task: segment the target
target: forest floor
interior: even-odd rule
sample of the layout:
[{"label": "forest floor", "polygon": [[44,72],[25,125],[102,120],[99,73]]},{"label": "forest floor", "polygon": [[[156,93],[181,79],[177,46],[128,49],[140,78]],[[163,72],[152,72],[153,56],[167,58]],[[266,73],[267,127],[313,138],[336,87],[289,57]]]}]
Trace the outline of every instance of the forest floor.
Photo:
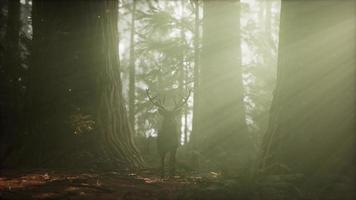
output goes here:
[{"label": "forest floor", "polygon": [[18,171],[10,170],[2,171],[0,178],[0,200],[29,200],[33,199],[40,200],[44,199],[51,200],[76,200],[80,199],[91,200],[96,200],[100,199],[109,200],[222,200],[226,199],[247,200],[344,200],[354,200],[356,196],[354,191],[353,184],[340,182],[336,183],[336,190],[326,188],[322,193],[306,193],[298,188],[296,183],[304,179],[302,174],[271,175],[253,178],[246,178],[246,175],[231,177],[225,177],[216,172],[185,172],[181,171],[178,176],[162,179],[158,176],[159,172],[157,169],[145,169],[135,172],[131,172],[126,170],[116,171],[97,171],[93,170],[83,171],[53,170],[40,169],[36,170],[26,170]]},{"label": "forest floor", "polygon": [[171,178],[161,179],[158,175],[157,170],[151,169],[142,170],[134,173],[127,171],[98,172],[92,171],[72,172],[57,170],[44,170],[18,171],[4,171],[0,177],[0,199],[84,199],[88,200],[92,199],[139,200],[143,199],[148,200],[165,199],[169,200],[174,199],[230,199],[225,191],[212,194],[206,191],[212,191],[221,186],[226,189],[225,185],[221,185],[222,183],[218,173],[210,172],[203,175],[176,176]]}]

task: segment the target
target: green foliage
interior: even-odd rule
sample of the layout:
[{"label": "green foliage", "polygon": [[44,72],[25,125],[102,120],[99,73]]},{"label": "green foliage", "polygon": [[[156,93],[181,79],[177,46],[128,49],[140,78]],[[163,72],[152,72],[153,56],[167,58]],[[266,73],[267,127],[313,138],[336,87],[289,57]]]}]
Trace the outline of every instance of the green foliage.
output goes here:
[{"label": "green foliage", "polygon": [[[256,147],[260,145],[263,135],[268,125],[269,116],[268,115],[273,96],[273,89],[275,88],[277,63],[278,37],[279,10],[280,2],[271,0],[273,1],[258,2],[242,1],[241,4],[241,38],[243,58],[243,79],[245,94],[244,100],[246,109],[246,117],[248,125],[253,134],[254,140],[256,143]],[[273,12],[274,8],[278,11]]]},{"label": "green foliage", "polygon": [[[192,30],[194,18],[191,16],[192,10],[191,4],[184,4],[184,9],[190,11],[180,16],[175,12],[177,6],[181,6],[181,2],[163,1],[157,2],[137,2],[136,12],[136,41],[135,45],[136,65],[136,132],[140,135],[148,136],[154,134],[159,126],[159,121],[155,108],[148,101],[146,96],[145,89],[148,88],[156,95],[168,98],[166,101],[168,108],[175,98],[179,98],[182,94],[181,88],[187,90],[192,88],[193,71],[192,69],[194,60]],[[122,63],[128,63],[128,56],[122,56]],[[129,29],[123,30],[123,37],[128,37]],[[122,20],[129,19],[129,16],[125,15]],[[123,9],[122,13],[130,13]],[[183,82],[181,82],[182,76],[184,74]],[[127,5],[127,9],[133,6]],[[128,28],[131,24],[128,22]]]},{"label": "green foliage", "polygon": [[[158,95],[166,95],[169,100],[181,95],[180,86],[187,90],[193,87],[194,48],[193,44],[194,34],[194,4],[188,3],[183,4],[184,13],[180,10],[182,5],[181,1],[138,1],[136,8],[135,58],[136,68],[136,130],[139,135],[150,135],[159,125],[159,121],[152,106],[147,101],[144,89],[149,88]],[[270,5],[266,2],[255,2],[241,1],[241,33],[244,91],[244,101],[246,109],[246,116],[248,125],[258,146],[268,123],[268,113],[272,98],[272,92],[274,87],[276,75],[276,66],[278,39],[277,41],[279,16],[278,12],[272,12],[271,6],[275,9],[279,7],[279,2],[271,1]],[[128,1],[121,10],[122,15],[119,22],[125,24],[122,29],[121,43],[128,47],[130,27],[130,14],[133,2]],[[128,49],[123,49],[121,60],[124,66],[128,66]],[[182,72],[185,74],[183,84],[179,86]],[[262,12],[270,13],[270,19],[267,20],[267,16],[259,14]],[[127,68],[124,67],[124,83],[127,78]],[[190,103],[188,113],[192,113]]]}]

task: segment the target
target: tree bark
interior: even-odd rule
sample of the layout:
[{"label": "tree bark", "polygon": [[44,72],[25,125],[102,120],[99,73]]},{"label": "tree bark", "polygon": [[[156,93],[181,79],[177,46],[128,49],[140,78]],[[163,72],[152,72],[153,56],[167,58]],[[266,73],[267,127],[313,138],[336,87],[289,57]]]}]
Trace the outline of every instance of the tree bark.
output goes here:
[{"label": "tree bark", "polygon": [[288,168],[290,173],[304,173],[308,179],[302,184],[308,190],[314,189],[313,185],[321,188],[334,185],[330,179],[331,176],[340,176],[355,177],[355,84],[355,51],[355,36],[356,32],[355,25],[355,1],[344,1],[326,0],[324,1],[282,1],[278,73],[277,84],[272,105],[269,127],[263,142],[263,156],[261,166],[261,170],[266,173],[281,173],[281,170],[271,167],[284,165]]},{"label": "tree bark", "polygon": [[[178,83],[178,94],[179,94],[178,98],[182,98],[183,98],[184,94],[184,89],[186,89],[185,80],[185,57],[184,52],[181,52],[180,54],[181,64],[179,68],[178,67],[179,72]],[[186,110],[187,106],[187,104],[185,104],[184,107],[180,113],[178,114],[177,119],[178,119],[177,126],[179,128],[180,138],[179,136],[180,142],[184,135],[185,131],[182,121],[184,118],[184,111]],[[183,23],[180,28],[180,36],[183,43],[185,43],[185,36]],[[180,1],[181,11],[181,13],[180,13],[183,20],[184,10],[184,1]],[[179,102],[180,99],[178,99]]]},{"label": "tree bark", "polygon": [[[118,13],[117,1],[93,1],[89,2],[79,1],[72,2],[64,1],[52,1],[34,0],[33,5],[33,53],[31,69],[29,103],[31,120],[30,124],[31,130],[27,147],[30,153],[25,154],[29,162],[37,166],[56,165],[61,162],[64,166],[69,159],[57,159],[64,154],[69,157],[76,153],[88,151],[95,154],[95,160],[107,159],[116,166],[123,167],[138,167],[143,163],[132,141],[132,133],[126,114],[122,93],[117,45],[118,41],[117,23]],[[73,129],[72,116],[79,114],[87,117],[96,124],[88,127],[82,132]]]}]

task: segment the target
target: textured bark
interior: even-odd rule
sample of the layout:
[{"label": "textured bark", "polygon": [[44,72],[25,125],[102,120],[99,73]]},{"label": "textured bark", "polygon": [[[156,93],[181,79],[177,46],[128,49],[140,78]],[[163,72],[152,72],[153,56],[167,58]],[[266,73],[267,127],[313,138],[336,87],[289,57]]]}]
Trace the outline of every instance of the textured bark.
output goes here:
[{"label": "textured bark", "polygon": [[[263,157],[260,170],[274,169],[271,167],[285,165],[292,173],[302,173],[308,175],[304,185],[317,184],[319,189],[334,181],[329,179],[332,176],[355,176],[355,126],[355,52],[355,36],[356,32],[355,23],[355,1],[344,1],[326,0],[324,1],[282,1],[278,73],[277,85],[271,110],[270,124],[263,142]],[[281,172],[276,169],[272,173]]]},{"label": "textured bark", "polygon": [[[31,131],[28,144],[29,153],[25,154],[28,162],[38,166],[50,164],[56,165],[67,160],[58,157],[69,157],[74,153],[86,151],[94,152],[98,159],[104,159],[109,158],[112,164],[123,164],[119,167],[137,166],[141,163],[140,157],[134,146],[131,136],[132,132],[127,119],[121,92],[120,72],[117,46],[118,42],[117,23],[118,12],[117,2],[111,1],[77,1],[73,2],[63,1],[49,1],[35,0],[33,4],[33,53],[29,92],[29,111]],[[91,120],[95,121],[94,130],[75,135],[70,122],[71,116],[75,113],[89,115]]]},{"label": "textured bark", "polygon": [[99,131],[104,137],[104,142],[103,144],[109,155],[114,161],[125,164],[123,166],[138,167],[142,166],[143,162],[133,141],[133,133],[126,115],[126,110],[124,104],[122,93],[122,85],[120,75],[118,52],[117,46],[118,42],[117,22],[118,12],[117,2],[113,1],[106,1],[105,11],[106,12],[102,20],[103,30],[102,38],[103,40],[103,48],[102,52],[105,57],[103,68],[99,72],[99,85],[98,92],[100,96],[98,114],[98,125]]}]

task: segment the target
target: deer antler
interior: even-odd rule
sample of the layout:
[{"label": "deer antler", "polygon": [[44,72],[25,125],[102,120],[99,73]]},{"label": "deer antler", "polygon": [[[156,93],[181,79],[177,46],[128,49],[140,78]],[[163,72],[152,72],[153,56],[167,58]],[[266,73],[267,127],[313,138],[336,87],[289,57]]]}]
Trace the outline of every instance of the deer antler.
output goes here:
[{"label": "deer antler", "polygon": [[158,97],[157,96],[153,97],[151,97],[149,93],[149,89],[147,87],[146,92],[147,96],[151,102],[153,104],[159,108],[165,111],[166,111],[166,110],[162,104],[162,103],[161,101],[157,101],[153,100]]},{"label": "deer antler", "polygon": [[191,92],[191,91],[190,89],[188,94],[183,100],[180,104],[177,104],[175,100],[175,106],[173,110],[177,110],[185,104],[186,104],[190,96]]}]

